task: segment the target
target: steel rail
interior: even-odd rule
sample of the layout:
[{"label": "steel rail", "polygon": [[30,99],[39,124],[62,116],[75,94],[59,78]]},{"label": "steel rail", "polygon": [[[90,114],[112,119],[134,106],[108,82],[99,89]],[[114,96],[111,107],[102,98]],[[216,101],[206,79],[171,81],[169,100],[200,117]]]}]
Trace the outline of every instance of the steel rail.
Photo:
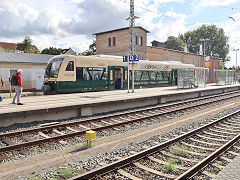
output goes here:
[{"label": "steel rail", "polygon": [[[37,145],[43,143],[49,142],[61,139],[65,139],[68,138],[85,134],[86,130],[82,131],[60,135],[48,138],[41,139],[27,142],[16,144],[3,147],[0,148],[0,153],[2,153],[8,151],[17,150],[26,147]],[[36,132],[63,127],[80,124],[82,123],[86,123],[90,121],[96,121],[94,118],[93,120],[89,119],[91,120],[86,120],[82,121],[69,123],[44,127],[27,130],[19,131],[10,133],[0,134],[0,139],[4,138],[18,135],[19,136],[23,134],[31,133]],[[141,117],[131,120],[104,126],[95,128],[90,128],[95,131],[99,131],[105,129],[111,128],[124,125],[127,124],[133,123],[139,121],[141,121],[158,116],[176,112],[182,110],[190,108],[190,107],[185,107],[181,108],[180,106],[180,108],[173,110],[168,111],[142,117]],[[205,104],[203,101],[202,103],[192,106],[191,105],[191,108],[199,106]],[[214,100],[214,101],[205,103],[208,104],[215,102],[220,100]],[[96,119],[106,119],[102,117]],[[110,115],[114,117],[118,115]],[[231,98],[233,97],[229,97],[227,98]],[[123,115],[125,115],[124,112]]]},{"label": "steel rail", "polygon": [[[60,135],[48,138],[26,142],[18,144],[6,146],[0,148],[0,153],[8,151],[20,149],[20,148],[32,146],[43,143],[50,142],[53,140],[56,141],[54,140],[64,139],[76,136],[82,135],[86,133],[86,130],[84,130],[82,131]],[[127,124],[133,123],[138,121],[142,121],[151,118],[156,117],[160,115],[176,112],[180,110],[186,109],[190,108],[188,107],[186,108],[182,108],[173,110],[169,112],[165,112],[160,114],[149,115],[147,116],[141,117],[131,120],[113,124],[95,128],[91,128],[91,130],[95,131],[99,131],[105,129],[107,129],[120,126]],[[36,129],[36,131],[41,131],[38,129]]]},{"label": "steel rail", "polygon": [[152,147],[148,149],[138,153],[134,155],[132,155],[121,160],[116,161],[105,166],[100,167],[96,169],[92,170],[80,175],[79,175],[69,179],[71,180],[86,179],[90,179],[96,177],[96,176],[105,174],[110,172],[116,169],[131,163],[146,156],[148,156],[158,151],[161,149],[165,148],[177,142],[195,134],[199,132],[220,122],[224,120],[240,113],[240,110],[239,110],[220,118],[206,125],[200,127],[196,129],[179,136],[162,143],[158,145]]},{"label": "steel rail", "polygon": [[[112,118],[120,116],[124,116],[133,114],[138,113],[154,110],[166,107],[170,107],[175,105],[179,105],[196,101],[196,98],[192,100],[189,100],[181,102],[177,102],[169,104],[165,104],[159,107],[147,108],[143,110],[137,110],[132,112],[122,113],[115,114],[111,115],[89,119],[72,122],[54,125],[47,126],[35,128],[24,130],[12,132],[2,133],[0,135],[0,139],[6,137],[16,136],[20,136],[22,134],[27,134],[36,132],[41,131],[51,130],[52,129],[63,128],[67,126],[72,126],[91,122],[104,120],[107,118]],[[168,113],[172,113],[178,111],[196,107],[206,104],[214,103],[215,102],[220,101],[218,100],[220,99],[205,103],[203,102],[200,103],[190,107],[186,107],[178,108],[179,109],[163,112],[158,113],[160,114],[155,114],[156,116],[168,114]],[[220,96],[214,95],[212,96],[204,97],[197,100],[204,100],[209,99],[214,97],[218,97]],[[224,98],[223,97],[224,100],[227,99],[233,98],[238,96],[240,96],[236,94],[236,95],[230,97]],[[236,93],[234,92],[230,93],[226,93],[220,95],[223,96],[221,95],[232,94]],[[155,116],[151,116],[154,117],[156,117]]]},{"label": "steel rail", "polygon": [[223,146],[218,149],[212,153],[200,162],[198,163],[194,166],[178,177],[177,176],[176,180],[185,179],[191,178],[193,176],[203,168],[206,166],[212,161],[218,157],[218,156],[229,148],[240,139],[240,134],[239,134],[236,136],[231,140]]}]

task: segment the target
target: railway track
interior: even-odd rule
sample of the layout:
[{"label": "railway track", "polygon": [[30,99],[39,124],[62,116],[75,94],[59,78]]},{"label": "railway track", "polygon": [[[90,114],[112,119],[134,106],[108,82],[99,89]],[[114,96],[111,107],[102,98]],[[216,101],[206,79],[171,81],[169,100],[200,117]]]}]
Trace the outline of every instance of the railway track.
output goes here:
[{"label": "railway track", "polygon": [[8,152],[17,151],[21,154],[26,154],[28,151],[28,147],[34,146],[45,145],[52,142],[63,144],[67,144],[67,138],[70,138],[84,135],[87,129],[91,129],[95,131],[100,131],[106,129],[113,128],[117,129],[122,126],[128,127],[131,123],[153,120],[156,118],[173,113],[181,112],[190,108],[200,107],[206,105],[233,98],[240,96],[240,92],[238,91],[236,92],[226,93],[219,95],[210,96],[206,97],[179,102],[169,104],[165,105],[161,105],[154,107],[142,109],[129,112],[113,114],[114,115],[108,115],[96,118],[91,118],[83,120],[72,122],[60,124],[45,124],[44,126],[35,128],[12,132],[9,132],[0,134],[0,161],[4,160],[9,158]]},{"label": "railway track", "polygon": [[[240,154],[240,110],[231,114],[216,120],[208,124],[184,134],[152,147],[146,147],[147,149],[140,152],[132,152],[133,155],[116,161],[112,163],[90,171],[78,176],[71,178],[71,180],[82,179],[131,179],[135,180],[146,179],[185,179],[194,177],[197,173],[197,179],[200,175],[204,179],[211,179],[215,177],[216,173],[220,171],[231,159]],[[212,166],[209,168],[205,167]]]}]

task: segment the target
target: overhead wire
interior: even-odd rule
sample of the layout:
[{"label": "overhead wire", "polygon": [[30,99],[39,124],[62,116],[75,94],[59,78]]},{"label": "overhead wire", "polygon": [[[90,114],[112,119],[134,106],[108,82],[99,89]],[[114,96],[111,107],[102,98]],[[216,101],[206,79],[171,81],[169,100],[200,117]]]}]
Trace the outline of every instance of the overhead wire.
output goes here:
[{"label": "overhead wire", "polygon": [[[163,16],[173,21],[175,21],[177,20],[169,16],[162,14],[159,13],[151,10],[147,8],[137,5],[134,5],[134,6],[142,9],[147,11],[160,15],[158,16]],[[116,0],[119,1],[123,2],[129,4],[131,4],[125,0]]]}]

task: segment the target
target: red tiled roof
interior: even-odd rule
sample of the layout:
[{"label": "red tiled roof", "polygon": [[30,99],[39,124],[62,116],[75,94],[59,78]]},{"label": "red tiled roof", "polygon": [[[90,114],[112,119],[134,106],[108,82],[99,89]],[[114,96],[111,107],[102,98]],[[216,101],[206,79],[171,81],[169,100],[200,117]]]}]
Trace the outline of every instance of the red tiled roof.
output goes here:
[{"label": "red tiled roof", "polygon": [[[8,50],[16,50],[17,46],[17,44],[15,43],[1,42],[0,41],[0,46],[5,49]],[[34,44],[33,47],[34,49],[40,51],[38,49]]]},{"label": "red tiled roof", "polygon": [[0,42],[0,46],[5,49],[8,50],[16,50],[17,46],[18,45],[14,43]]}]

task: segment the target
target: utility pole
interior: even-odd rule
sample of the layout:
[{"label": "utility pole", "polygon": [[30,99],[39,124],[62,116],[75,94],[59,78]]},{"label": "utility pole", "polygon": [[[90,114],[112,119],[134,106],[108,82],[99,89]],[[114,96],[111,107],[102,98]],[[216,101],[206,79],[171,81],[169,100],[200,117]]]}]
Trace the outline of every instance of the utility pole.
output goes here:
[{"label": "utility pole", "polygon": [[237,67],[237,51],[239,51],[239,49],[235,49],[232,51],[236,51],[236,69]]},{"label": "utility pole", "polygon": [[[135,33],[135,19],[139,17],[134,16],[134,0],[130,0],[130,17],[125,20],[129,20],[129,55],[134,56],[132,55],[136,55]],[[134,92],[134,61],[132,61],[132,92]],[[128,60],[128,93],[129,91],[129,58]]]}]

